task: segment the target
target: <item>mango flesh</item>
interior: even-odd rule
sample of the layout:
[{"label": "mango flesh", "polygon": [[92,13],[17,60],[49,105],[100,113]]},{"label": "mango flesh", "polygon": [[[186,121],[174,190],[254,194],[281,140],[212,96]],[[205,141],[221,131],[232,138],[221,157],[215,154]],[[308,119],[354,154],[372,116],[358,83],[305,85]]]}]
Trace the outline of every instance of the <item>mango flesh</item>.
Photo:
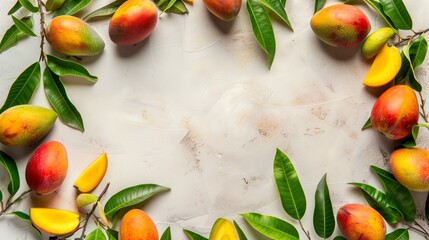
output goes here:
[{"label": "mango flesh", "polygon": [[48,194],[57,190],[61,185],[65,179],[68,167],[68,159],[66,149],[62,143],[55,141],[49,141],[39,146],[31,156],[27,164],[25,174],[27,183],[31,190],[38,194]]},{"label": "mango flesh", "polygon": [[311,19],[310,25],[314,33],[319,39],[327,44],[335,47],[346,48],[354,47],[363,41],[369,32],[371,28],[370,22],[364,13],[357,7],[346,4],[335,4],[322,9],[315,13]]},{"label": "mango flesh", "polygon": [[79,176],[74,183],[73,186],[81,192],[89,192],[96,188],[103,178],[107,170],[108,164],[107,154],[106,153],[102,153],[99,157],[86,168]]},{"label": "mango flesh", "polygon": [[49,109],[37,106],[29,105],[19,105],[10,108],[0,114],[0,142],[8,146],[28,146],[37,142],[45,136],[52,128],[57,118],[57,114],[53,111]]},{"label": "mango flesh", "polygon": [[79,220],[79,214],[70,211],[57,209],[47,208],[30,208],[29,214],[32,224],[41,230],[48,234],[53,235],[64,235],[72,233],[78,229],[80,223]]},{"label": "mango flesh", "polygon": [[377,130],[385,135],[388,139],[397,140],[404,138],[410,135],[413,127],[417,122],[419,117],[418,103],[416,95],[412,89],[405,85],[395,85],[384,92],[376,101],[372,109],[370,119],[372,126]]},{"label": "mango flesh", "polygon": [[377,54],[383,47],[388,41],[391,38],[395,35],[395,30],[389,27],[385,27],[377,30],[369,35],[364,41],[361,48],[362,53],[365,58],[370,59],[377,55]]},{"label": "mango flesh", "polygon": [[214,15],[218,18],[224,21],[230,21],[234,20],[239,13],[239,12],[241,8],[242,1],[240,0],[203,0],[204,4],[207,9]]},{"label": "mango flesh", "polygon": [[124,240],[158,240],[158,232],[155,224],[149,216],[144,211],[137,209],[132,209],[126,213],[122,219],[120,226],[119,233],[119,239]]},{"label": "mango flesh", "polygon": [[390,159],[390,167],[393,174],[398,181],[407,188],[414,191],[425,192],[429,191],[429,151],[419,148],[415,148],[409,149],[403,148],[405,149],[398,149],[393,152]]},{"label": "mango flesh", "polygon": [[139,43],[148,37],[154,31],[158,18],[157,7],[151,0],[128,0],[122,4],[113,15],[109,25],[109,35],[111,40],[118,45],[131,45]]},{"label": "mango flesh", "polygon": [[209,240],[238,240],[239,238],[235,229],[232,223],[229,221],[223,218],[218,218],[212,227],[210,235]]},{"label": "mango flesh", "polygon": [[53,48],[59,52],[67,55],[76,56],[91,56],[100,54],[103,51],[105,44],[103,40],[91,26],[79,18],[72,16],[62,15],[64,16],[59,16],[52,19],[46,29],[46,39]]},{"label": "mango flesh", "polygon": [[370,207],[365,205],[357,204],[348,204],[343,206],[338,210],[337,215],[337,221],[339,228],[347,240],[384,240],[385,238],[386,227],[383,219],[377,211]]},{"label": "mango flesh", "polygon": [[366,76],[363,81],[363,84],[369,87],[379,87],[384,85],[392,81],[398,73],[401,67],[402,61],[401,55],[398,49],[394,46],[388,46],[386,43],[377,54]]}]

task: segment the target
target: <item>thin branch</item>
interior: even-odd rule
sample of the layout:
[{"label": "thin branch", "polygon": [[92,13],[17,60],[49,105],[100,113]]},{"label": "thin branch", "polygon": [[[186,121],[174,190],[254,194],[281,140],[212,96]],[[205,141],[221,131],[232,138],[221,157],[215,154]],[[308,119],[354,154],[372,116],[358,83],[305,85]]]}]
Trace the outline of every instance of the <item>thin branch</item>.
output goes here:
[{"label": "thin branch", "polygon": [[301,228],[301,229],[305,234],[308,240],[311,240],[311,237],[309,231],[305,230],[305,229],[301,221],[299,219],[299,224]]},{"label": "thin branch", "polygon": [[10,207],[19,201],[23,199],[24,196],[31,192],[30,188],[29,190],[27,190],[22,193],[16,198],[12,200],[12,196],[9,198],[4,208],[3,209],[3,205],[2,204],[2,209],[0,213],[0,216],[4,214]]},{"label": "thin branch", "polygon": [[46,61],[45,57],[44,48],[45,34],[46,36],[45,25],[45,14],[43,10],[44,2],[43,4],[42,0],[37,0],[38,4],[39,11],[40,17],[40,38],[41,36],[40,45],[40,54],[39,61]]},{"label": "thin branch", "polygon": [[414,35],[411,35],[404,38],[398,35],[398,37],[401,39],[397,42],[392,44],[393,46],[397,46],[406,42],[410,42],[414,40],[416,38],[426,33],[427,32],[429,32],[429,28],[422,30],[417,32],[413,31],[414,33]]},{"label": "thin branch", "polygon": [[428,114],[426,113],[425,106],[426,100],[423,96],[421,92],[419,92],[419,94],[421,101],[420,107],[421,109],[420,115],[421,115],[426,123],[429,123]]}]

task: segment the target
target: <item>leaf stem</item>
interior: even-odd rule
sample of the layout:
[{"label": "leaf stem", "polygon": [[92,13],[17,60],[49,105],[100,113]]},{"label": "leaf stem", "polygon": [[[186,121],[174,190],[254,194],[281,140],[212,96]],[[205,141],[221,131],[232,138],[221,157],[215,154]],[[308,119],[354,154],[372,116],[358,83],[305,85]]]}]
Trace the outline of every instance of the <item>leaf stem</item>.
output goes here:
[{"label": "leaf stem", "polygon": [[299,224],[301,228],[301,229],[305,234],[308,240],[311,240],[311,237],[309,231],[306,230],[303,225],[301,220],[299,220]]},{"label": "leaf stem", "polygon": [[13,196],[10,196],[6,203],[6,204],[3,209],[3,202],[1,205],[2,208],[0,212],[0,216],[2,215],[13,205],[24,198],[24,196],[31,192],[31,190],[29,189],[20,194],[17,198],[13,199]]},{"label": "leaf stem", "polygon": [[40,17],[40,34],[41,38],[40,43],[40,54],[39,61],[46,61],[44,50],[44,44],[46,32],[45,29],[45,14],[43,10],[44,2],[43,4],[42,0],[37,0],[38,4],[39,11]]},{"label": "leaf stem", "polygon": [[415,226],[416,225],[421,229],[422,229],[426,236],[427,237],[429,237],[429,233],[420,223],[415,220],[414,221]]}]

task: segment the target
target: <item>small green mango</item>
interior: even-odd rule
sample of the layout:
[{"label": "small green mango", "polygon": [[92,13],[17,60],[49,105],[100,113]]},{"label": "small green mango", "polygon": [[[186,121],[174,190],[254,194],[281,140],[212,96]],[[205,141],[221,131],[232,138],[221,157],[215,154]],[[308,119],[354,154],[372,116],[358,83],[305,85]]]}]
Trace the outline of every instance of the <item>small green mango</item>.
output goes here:
[{"label": "small green mango", "polygon": [[394,36],[395,32],[395,30],[389,27],[385,27],[377,30],[369,35],[364,41],[362,45],[361,50],[363,55],[366,59],[370,59],[374,57],[387,42],[390,38]]},{"label": "small green mango", "polygon": [[80,194],[79,194],[76,200],[76,206],[80,208],[91,204],[96,202],[98,199],[99,198],[95,195],[90,193],[82,193]]},{"label": "small green mango", "polygon": [[239,238],[237,233],[233,225],[229,220],[222,218],[218,218],[215,222],[211,230],[210,237],[209,235],[209,240],[222,240],[226,239],[231,240],[239,240]]},{"label": "small green mango", "polygon": [[52,128],[57,118],[57,114],[51,110],[43,107],[31,105],[18,105],[8,109],[0,114],[0,142],[8,146],[27,146],[35,143],[45,136]]}]

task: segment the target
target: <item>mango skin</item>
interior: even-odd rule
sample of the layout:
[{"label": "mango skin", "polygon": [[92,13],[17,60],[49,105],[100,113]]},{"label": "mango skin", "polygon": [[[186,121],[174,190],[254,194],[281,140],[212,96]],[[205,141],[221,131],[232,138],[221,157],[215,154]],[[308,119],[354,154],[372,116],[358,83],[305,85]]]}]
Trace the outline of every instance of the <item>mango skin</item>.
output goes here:
[{"label": "mango skin", "polygon": [[395,177],[402,185],[411,190],[421,192],[425,192],[429,191],[429,151],[419,148],[412,148],[410,149],[404,148],[395,150],[392,154],[389,162],[392,173]]},{"label": "mango skin", "polygon": [[355,46],[362,42],[366,37],[371,29],[371,25],[366,15],[357,7],[346,4],[335,4],[322,9],[315,13],[311,19],[310,24],[313,31],[320,40],[331,46],[342,48],[350,48]]},{"label": "mango skin", "polygon": [[18,105],[8,109],[1,114],[0,115],[0,142],[8,146],[28,146],[37,142],[45,136],[52,128],[57,118],[57,114],[52,110],[42,107],[31,105]]},{"label": "mango skin", "polygon": [[158,240],[158,232],[155,224],[152,220],[149,215],[148,215],[143,211],[139,209],[132,209],[126,213],[122,219],[119,231],[119,239],[124,240]]},{"label": "mango skin", "polygon": [[236,231],[234,226],[229,220],[222,218],[218,218],[215,222],[212,228],[210,233],[209,240],[221,240],[225,239],[232,240],[239,240],[239,238]]},{"label": "mango skin", "polygon": [[417,123],[419,116],[418,101],[415,93],[409,86],[403,85],[395,85],[384,92],[377,100],[373,106],[370,118],[371,123],[374,128],[385,135],[388,139],[395,140],[403,139],[411,134],[413,126]]},{"label": "mango skin", "polygon": [[384,220],[378,212],[372,208],[368,206],[359,204],[346,204],[339,209],[337,213],[337,221],[339,228],[347,240],[384,240],[385,236],[386,228]]},{"label": "mango skin", "polygon": [[32,154],[27,164],[25,175],[27,183],[31,190],[40,195],[51,193],[59,189],[61,185],[64,181],[68,170],[68,159],[66,149],[62,143],[55,141],[49,141],[39,146]]},{"label": "mango skin", "polygon": [[100,54],[104,50],[105,44],[103,40],[91,26],[79,18],[72,16],[62,15],[64,16],[58,16],[52,19],[45,31],[46,33],[46,38],[50,45],[56,50],[61,53],[72,56],[92,56]]},{"label": "mango skin", "polygon": [[239,12],[241,8],[242,0],[203,0],[204,4],[207,9],[214,15],[218,18],[224,21],[230,21],[234,20],[239,13]]},{"label": "mango skin", "polygon": [[109,25],[109,37],[115,44],[124,46],[136,44],[147,38],[154,30],[156,26],[158,18],[157,7],[151,0],[128,0],[121,5],[113,15]]}]

